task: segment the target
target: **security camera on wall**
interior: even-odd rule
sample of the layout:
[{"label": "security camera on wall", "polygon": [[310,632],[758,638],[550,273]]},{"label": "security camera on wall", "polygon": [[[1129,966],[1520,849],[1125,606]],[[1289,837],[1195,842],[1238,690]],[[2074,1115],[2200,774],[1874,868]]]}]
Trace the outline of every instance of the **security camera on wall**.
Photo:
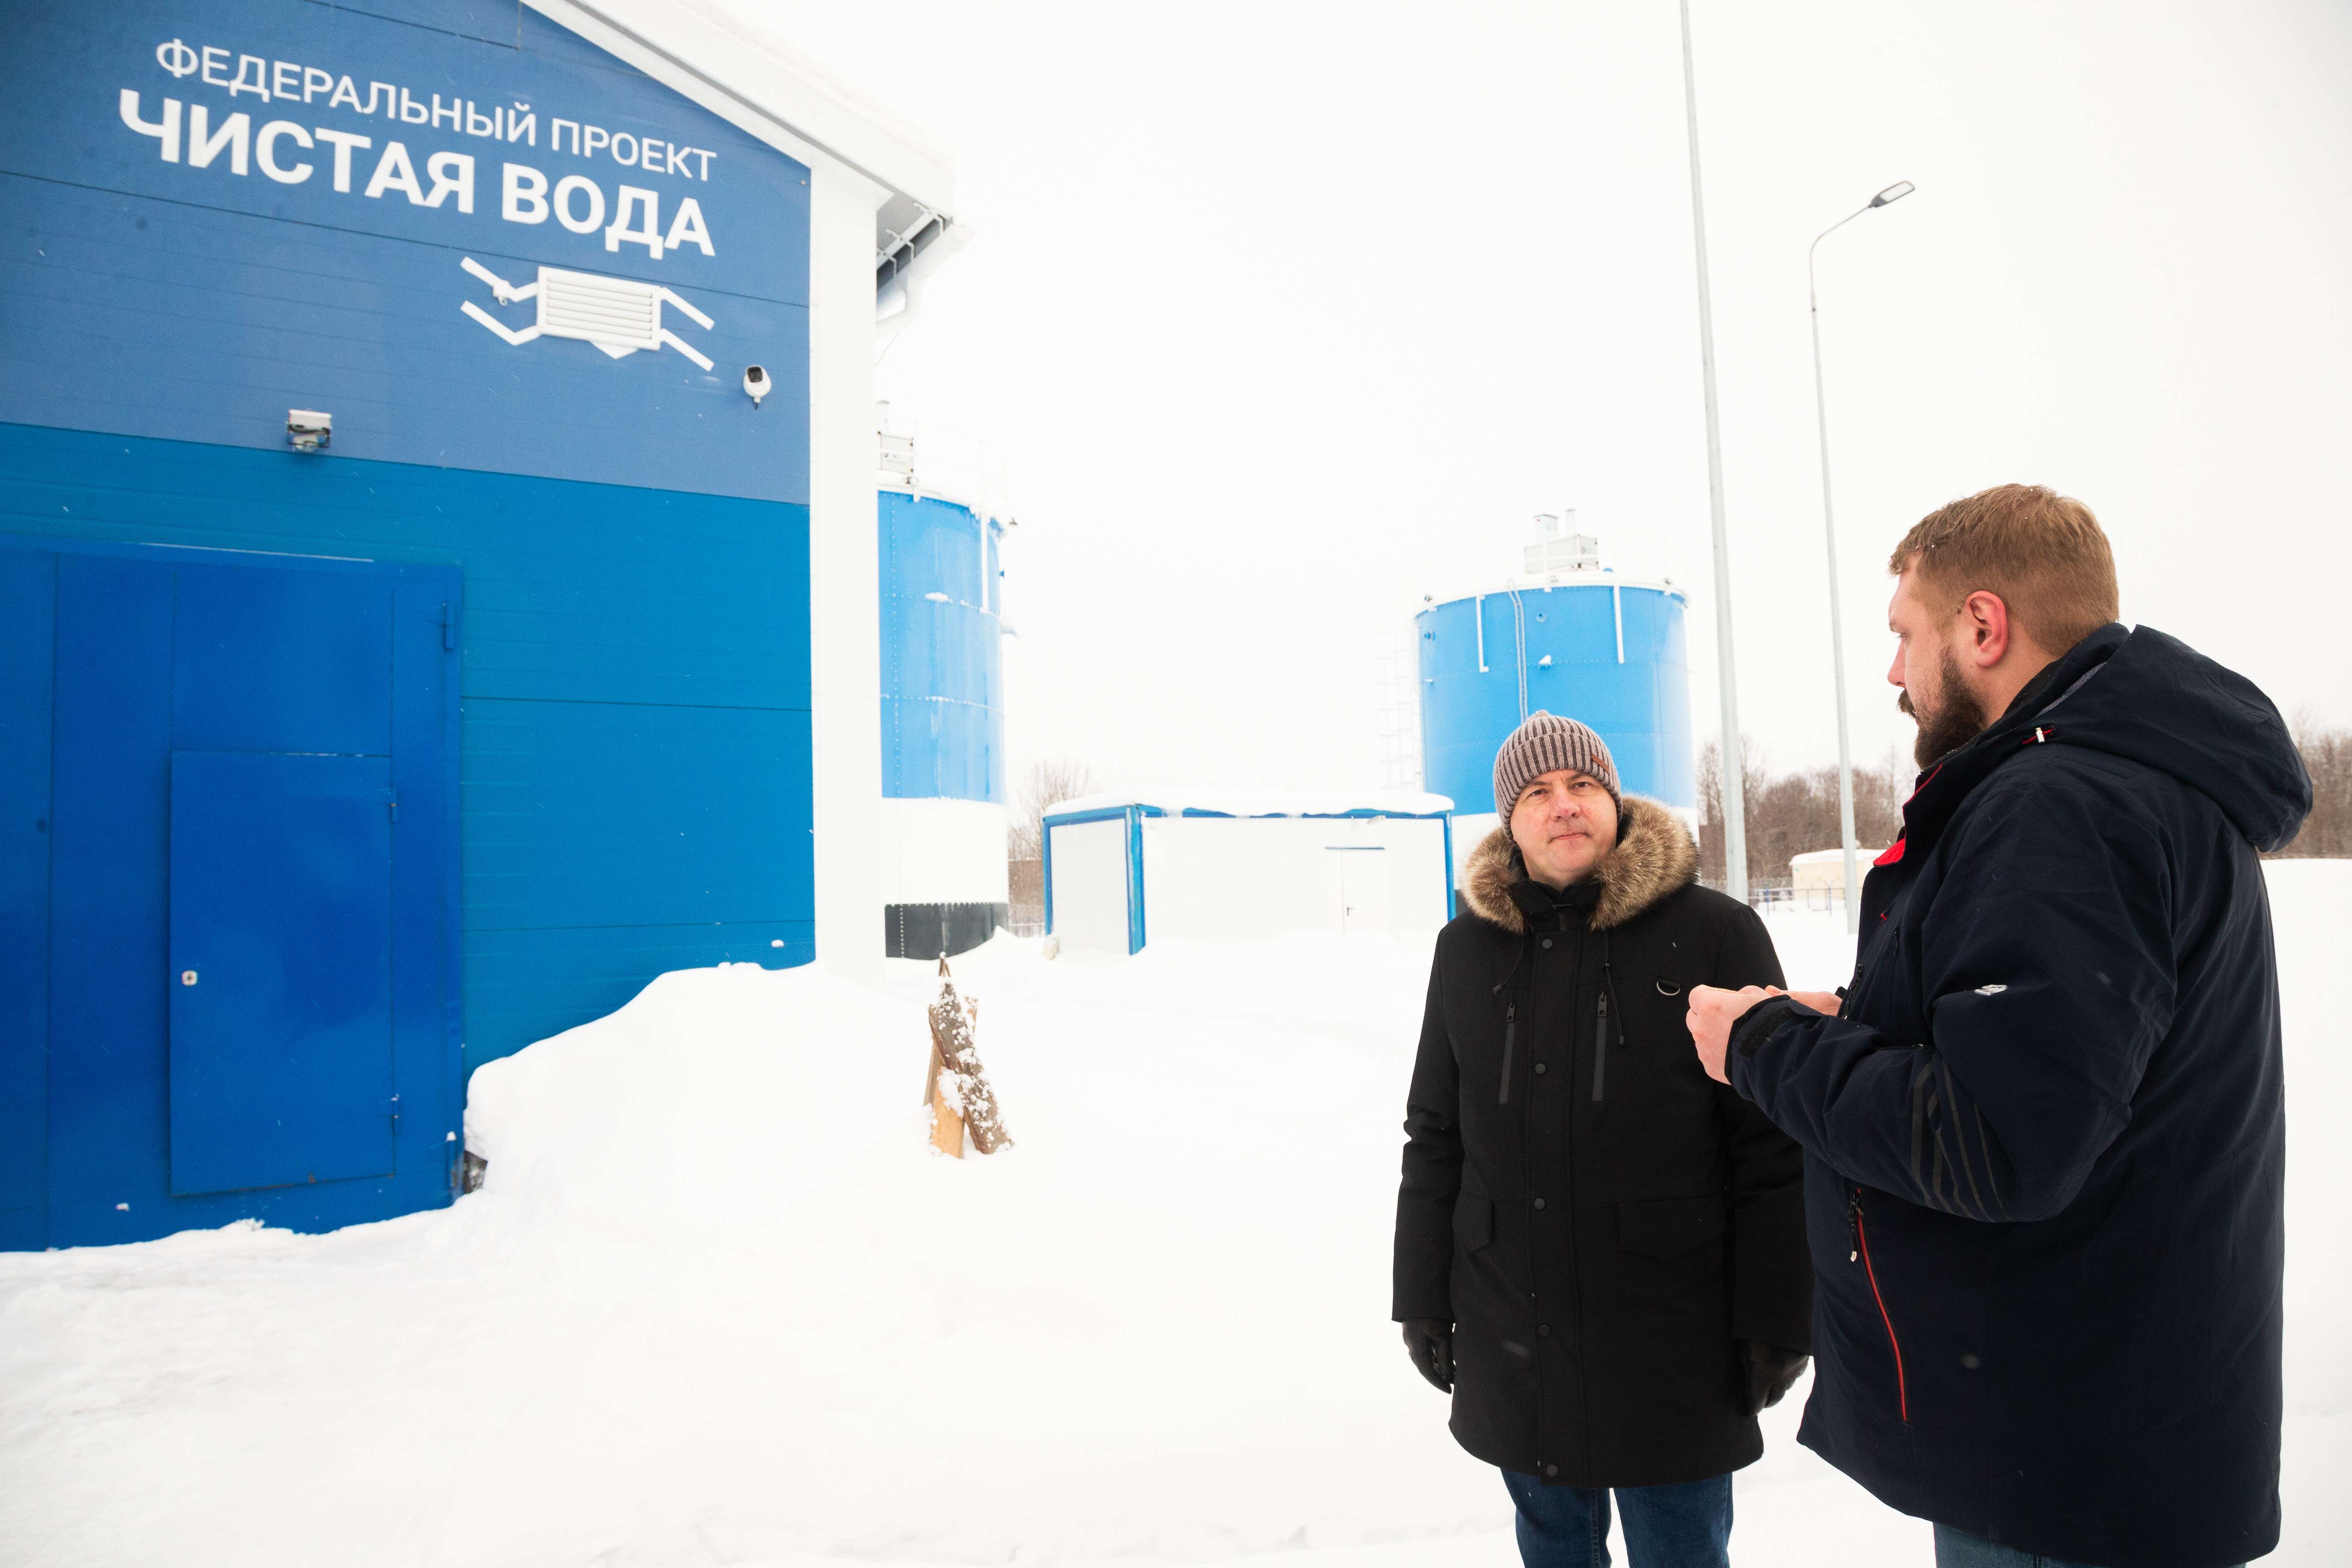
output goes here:
[{"label": "security camera on wall", "polygon": [[746,368],[741,384],[745,393],[753,399],[756,410],[761,399],[772,390],[772,382],[762,366],[754,363]]}]

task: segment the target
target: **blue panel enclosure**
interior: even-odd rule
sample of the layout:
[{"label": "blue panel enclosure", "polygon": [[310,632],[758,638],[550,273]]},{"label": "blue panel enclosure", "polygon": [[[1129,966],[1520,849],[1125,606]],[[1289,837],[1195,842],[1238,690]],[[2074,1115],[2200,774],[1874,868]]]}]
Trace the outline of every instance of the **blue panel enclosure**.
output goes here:
[{"label": "blue panel enclosure", "polygon": [[389,757],[177,751],[170,761],[170,1170],[174,1196],[392,1174],[394,1149],[392,851],[395,802]]},{"label": "blue panel enclosure", "polygon": [[1417,616],[1424,787],[1450,796],[1465,815],[1493,811],[1493,759],[1503,742],[1528,711],[1546,710],[1587,722],[1608,742],[1624,790],[1689,809],[1696,805],[1684,599],[1673,590],[1607,581],[1516,590],[1438,604]]},{"label": "blue panel enclosure", "polygon": [[1004,802],[1003,655],[997,542],[1002,527],[959,504],[935,498],[884,490],[878,503],[881,594],[883,777],[885,796]]}]

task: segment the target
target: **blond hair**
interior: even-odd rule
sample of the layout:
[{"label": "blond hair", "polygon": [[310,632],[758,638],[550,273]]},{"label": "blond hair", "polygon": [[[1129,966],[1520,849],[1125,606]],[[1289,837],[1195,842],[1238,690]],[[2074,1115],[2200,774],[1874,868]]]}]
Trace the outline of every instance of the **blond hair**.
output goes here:
[{"label": "blond hair", "polygon": [[1907,532],[1888,559],[1890,574],[1916,572],[1916,581],[1958,602],[1972,592],[1986,591],[2001,597],[2013,621],[2036,643],[2053,655],[2063,655],[2096,629],[2118,618],[2118,586],[2110,542],[2087,506],[2040,485],[2001,485],[1949,503],[1925,517]]}]

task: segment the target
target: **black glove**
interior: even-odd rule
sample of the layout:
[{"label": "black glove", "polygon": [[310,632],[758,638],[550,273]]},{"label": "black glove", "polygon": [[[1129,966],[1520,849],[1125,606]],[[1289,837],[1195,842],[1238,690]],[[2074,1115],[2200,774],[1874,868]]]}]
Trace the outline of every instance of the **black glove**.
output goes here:
[{"label": "black glove", "polygon": [[1416,1370],[1439,1391],[1450,1393],[1454,1377],[1452,1348],[1453,1324],[1441,1320],[1406,1320],[1402,1324],[1403,1338]]},{"label": "black glove", "polygon": [[1748,1414],[1753,1415],[1779,1403],[1809,1365],[1809,1355],[1756,1341],[1740,1341],[1746,1384],[1745,1402]]}]

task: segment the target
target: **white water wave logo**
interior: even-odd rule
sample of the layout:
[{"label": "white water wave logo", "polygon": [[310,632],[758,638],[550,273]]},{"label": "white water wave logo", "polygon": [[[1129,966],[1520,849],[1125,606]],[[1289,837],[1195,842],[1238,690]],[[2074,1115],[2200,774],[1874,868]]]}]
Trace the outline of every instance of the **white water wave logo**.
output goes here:
[{"label": "white water wave logo", "polygon": [[538,314],[533,324],[520,331],[509,328],[470,300],[460,302],[464,313],[510,344],[520,346],[543,335],[586,341],[617,360],[638,351],[672,347],[706,372],[714,363],[664,326],[661,309],[667,301],[707,331],[715,326],[711,319],[667,287],[632,279],[541,266],[536,281],[517,288],[468,257],[460,263],[465,270],[490,286],[497,302],[504,306],[536,299]]}]

